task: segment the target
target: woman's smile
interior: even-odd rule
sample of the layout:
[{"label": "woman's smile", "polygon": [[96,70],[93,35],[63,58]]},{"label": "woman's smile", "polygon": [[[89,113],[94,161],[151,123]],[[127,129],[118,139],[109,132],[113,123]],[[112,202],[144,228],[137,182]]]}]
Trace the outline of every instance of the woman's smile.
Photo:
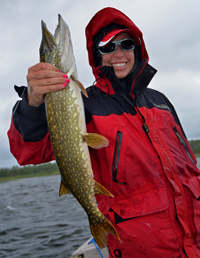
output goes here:
[{"label": "woman's smile", "polygon": [[[135,59],[134,50],[123,51],[120,47],[121,46],[117,45],[115,52],[106,54],[102,54],[102,65],[108,66],[112,66],[114,69],[115,73],[118,78],[123,78],[127,76],[130,72],[132,69],[135,62]],[[113,40],[118,41],[124,39],[131,38],[129,34],[125,33],[122,33],[117,37]]]}]

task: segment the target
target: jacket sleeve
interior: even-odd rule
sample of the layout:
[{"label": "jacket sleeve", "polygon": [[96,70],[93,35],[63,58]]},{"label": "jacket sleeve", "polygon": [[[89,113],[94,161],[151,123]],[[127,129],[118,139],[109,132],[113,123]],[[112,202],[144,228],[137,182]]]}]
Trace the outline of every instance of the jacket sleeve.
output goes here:
[{"label": "jacket sleeve", "polygon": [[45,106],[43,104],[37,108],[32,106],[29,106],[27,100],[27,88],[23,86],[19,87],[15,86],[15,89],[22,100],[18,101],[13,108],[12,117],[10,128],[8,131],[8,135],[10,147],[10,151],[17,160],[20,165],[35,164],[39,164],[47,162],[54,160],[54,156],[53,152],[46,119]]}]

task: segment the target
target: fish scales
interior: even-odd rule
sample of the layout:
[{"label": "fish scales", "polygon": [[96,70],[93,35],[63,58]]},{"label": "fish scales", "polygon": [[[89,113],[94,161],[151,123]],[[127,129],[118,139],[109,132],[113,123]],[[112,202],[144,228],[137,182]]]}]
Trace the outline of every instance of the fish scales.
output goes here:
[{"label": "fish scales", "polygon": [[[60,171],[62,176],[64,180],[68,186],[69,190],[77,195],[79,194],[79,191],[84,192],[83,188],[88,185],[84,183],[89,181],[92,185],[92,172],[87,162],[87,154],[86,156],[87,148],[85,151],[82,138],[83,132],[84,131],[80,128],[83,127],[82,122],[79,118],[78,114],[79,114],[81,108],[77,99],[73,94],[72,84],[67,88],[65,88],[61,93],[61,91],[46,97],[48,117],[51,117],[49,124],[51,138],[55,156],[57,157],[57,161],[60,165]],[[72,180],[72,178],[80,179],[78,180],[81,181],[81,186],[77,184],[76,180]],[[95,194],[92,187],[90,187],[91,196]],[[68,109],[67,112],[63,112],[64,109]],[[65,94],[62,93],[65,91]],[[62,149],[62,152],[59,150]]]},{"label": "fish scales", "polygon": [[94,194],[102,194],[113,197],[111,193],[93,179],[93,174],[88,147],[97,148],[106,147],[109,141],[103,136],[95,134],[87,134],[85,121],[84,108],[80,88],[87,97],[85,89],[77,79],[77,75],[75,62],[73,54],[69,28],[59,14],[59,22],[54,37],[48,30],[43,21],[42,24],[42,40],[40,48],[40,61],[50,63],[56,66],[62,72],[67,74],[71,81],[63,90],[47,93],[45,97],[45,105],[50,136],[55,157],[61,176],[60,195],[72,193],[87,213],[90,225],[91,232],[100,248],[105,248],[107,233],[115,235],[120,241],[118,234],[113,226],[104,216],[99,210],[94,199]]},{"label": "fish scales", "polygon": [[[89,215],[91,214],[90,218],[94,222],[92,223],[97,223],[100,216],[103,221],[104,216],[99,211],[97,213],[96,204],[91,196],[94,196],[93,181],[93,174],[87,162],[87,157],[85,153],[88,150],[84,150],[82,138],[83,133],[81,129],[83,125],[78,115],[81,108],[77,99],[73,94],[74,90],[70,84],[70,88],[64,88],[65,94],[62,92],[48,93],[45,99],[47,106],[47,116],[51,118],[49,122],[50,133],[55,156],[57,157],[57,161],[63,180],[68,186],[70,192],[73,192],[74,196],[78,198],[80,203],[84,208]],[[67,107],[70,109],[65,112],[67,113],[63,112],[63,108],[67,109]],[[89,194],[90,200],[86,197],[85,193]],[[61,148],[62,152],[59,152]],[[67,150],[70,149],[70,152]]]}]

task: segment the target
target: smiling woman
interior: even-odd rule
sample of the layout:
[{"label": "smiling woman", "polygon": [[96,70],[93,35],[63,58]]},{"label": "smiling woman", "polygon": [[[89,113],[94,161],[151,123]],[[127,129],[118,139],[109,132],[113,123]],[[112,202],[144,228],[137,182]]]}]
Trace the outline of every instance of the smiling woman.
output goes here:
[{"label": "smiling woman", "polygon": [[[119,43],[116,47],[115,45],[115,51],[110,53],[102,54],[102,65],[108,66],[112,66],[117,77],[119,78],[123,78],[127,76],[129,74],[133,67],[135,62],[135,57],[133,49],[134,48],[130,49],[128,48],[127,50],[123,49],[122,48],[120,44]],[[122,34],[113,39],[115,40],[111,42],[121,41],[132,37],[129,34],[125,33],[124,34],[122,29]]]}]

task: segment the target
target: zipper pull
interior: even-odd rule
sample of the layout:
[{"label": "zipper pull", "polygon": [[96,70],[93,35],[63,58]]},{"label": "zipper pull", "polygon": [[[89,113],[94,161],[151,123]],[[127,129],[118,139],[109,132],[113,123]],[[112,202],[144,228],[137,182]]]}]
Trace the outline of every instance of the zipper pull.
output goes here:
[{"label": "zipper pull", "polygon": [[144,123],[142,127],[150,142],[152,143],[151,139],[150,138],[148,132],[149,134],[149,129],[145,122]]},{"label": "zipper pull", "polygon": [[143,128],[147,134],[148,132],[149,134],[149,129],[145,122],[144,121]]}]

